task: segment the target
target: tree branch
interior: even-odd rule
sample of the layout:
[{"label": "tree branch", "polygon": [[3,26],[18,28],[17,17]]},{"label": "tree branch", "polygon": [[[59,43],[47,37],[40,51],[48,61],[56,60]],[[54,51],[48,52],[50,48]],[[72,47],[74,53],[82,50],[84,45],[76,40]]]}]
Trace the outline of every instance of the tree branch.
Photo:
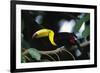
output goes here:
[{"label": "tree branch", "polygon": [[[51,54],[58,53],[66,50],[64,50],[65,48],[63,45],[62,47],[55,49],[57,50],[47,51],[39,51],[40,54]],[[80,44],[81,49],[82,48],[90,44],[90,42],[88,41],[85,42]],[[26,49],[23,53],[23,55],[28,53],[28,51]],[[73,50],[73,48],[77,48],[77,46],[73,46],[71,49]]]},{"label": "tree branch", "polygon": [[[65,48],[63,45],[62,47],[55,49],[57,50],[47,51],[40,51],[39,50],[40,54],[51,54],[58,53],[65,50],[63,49]],[[89,43],[91,42],[87,41],[81,44],[80,45],[81,49],[82,48],[86,46],[90,44]],[[74,46],[70,49],[77,48],[77,46],[76,46]]]}]

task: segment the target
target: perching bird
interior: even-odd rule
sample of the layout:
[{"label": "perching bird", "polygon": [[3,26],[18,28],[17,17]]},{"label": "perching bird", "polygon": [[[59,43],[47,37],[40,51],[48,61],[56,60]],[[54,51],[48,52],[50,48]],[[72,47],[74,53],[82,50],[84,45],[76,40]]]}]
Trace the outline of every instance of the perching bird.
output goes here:
[{"label": "perching bird", "polygon": [[[78,45],[76,46],[80,47],[75,38],[77,37],[72,33],[63,32],[61,33],[55,33],[53,30],[49,29],[41,29],[37,31],[33,34],[32,38],[35,39],[39,38],[48,37],[48,39],[52,45],[53,46],[59,47],[64,46],[66,46],[66,48],[70,48],[74,45]],[[44,42],[45,42],[45,41],[44,40]]]}]

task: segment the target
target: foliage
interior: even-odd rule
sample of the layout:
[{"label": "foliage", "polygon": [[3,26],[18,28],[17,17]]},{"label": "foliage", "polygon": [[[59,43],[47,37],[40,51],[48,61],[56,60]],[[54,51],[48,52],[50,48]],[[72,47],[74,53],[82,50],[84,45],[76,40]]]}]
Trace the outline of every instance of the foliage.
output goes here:
[{"label": "foliage", "polygon": [[[76,53],[72,53],[77,50],[74,49],[74,51],[72,50],[69,51],[71,52],[64,50],[66,52],[69,52],[66,54],[63,52],[62,54],[61,52],[55,53],[55,52],[52,54],[41,54],[39,50],[37,48],[30,45],[30,41],[27,41],[25,38],[24,31],[26,27],[25,26],[25,21],[26,20],[22,19],[21,28],[21,63],[34,62],[42,62],[46,61],[47,62],[52,60],[50,59],[54,60],[58,60],[58,59],[63,57],[61,56],[67,55],[65,58],[69,56],[69,57],[73,56],[73,55],[73,54],[75,54]],[[82,18],[78,19],[77,18],[74,20],[77,20],[74,28],[73,29],[74,34],[75,33],[79,32],[80,29],[84,21],[86,24],[89,20],[90,22],[90,14],[85,14]],[[83,32],[82,31],[82,36],[83,38],[84,39],[88,37],[90,34],[90,24],[86,25],[85,23],[85,28]],[[76,55],[74,55],[74,56],[76,56],[74,57],[78,59]],[[82,40],[82,39],[77,40],[79,41]],[[49,34],[53,34],[51,33],[49,32]],[[85,46],[86,48],[88,47],[86,46]],[[69,55],[70,53],[71,55],[71,56]],[[67,59],[70,60],[70,58]],[[64,46],[66,45],[61,45]],[[58,48],[60,47],[55,47]],[[79,44],[81,44],[80,42]],[[47,57],[44,57],[45,56]],[[71,59],[72,61],[72,58]]]},{"label": "foliage", "polygon": [[28,51],[32,58],[37,60],[37,61],[41,59],[41,56],[38,50],[34,48],[29,48]]},{"label": "foliage", "polygon": [[[90,16],[91,15],[87,14],[85,15],[81,18],[81,19],[77,21],[75,28],[74,26],[74,31],[75,33],[78,32],[84,21],[85,22],[86,22],[90,20]],[[86,28],[87,28],[87,27],[86,26]]]}]

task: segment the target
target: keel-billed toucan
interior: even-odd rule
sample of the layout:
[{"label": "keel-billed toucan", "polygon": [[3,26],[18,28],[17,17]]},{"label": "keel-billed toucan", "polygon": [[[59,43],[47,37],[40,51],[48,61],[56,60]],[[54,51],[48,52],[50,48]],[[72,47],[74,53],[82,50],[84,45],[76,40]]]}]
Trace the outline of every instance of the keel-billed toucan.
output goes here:
[{"label": "keel-billed toucan", "polygon": [[[76,39],[76,36],[72,33],[63,32],[61,33],[55,33],[53,30],[49,29],[41,29],[37,31],[33,34],[32,39],[36,38],[35,39],[37,38],[48,37],[48,39],[53,46],[59,46],[57,47],[66,46],[66,48],[70,48],[74,45],[77,45],[79,49],[80,49],[80,45],[78,43]],[[45,42],[45,41],[44,40],[44,42]],[[80,50],[80,51],[81,51],[82,50]]]}]

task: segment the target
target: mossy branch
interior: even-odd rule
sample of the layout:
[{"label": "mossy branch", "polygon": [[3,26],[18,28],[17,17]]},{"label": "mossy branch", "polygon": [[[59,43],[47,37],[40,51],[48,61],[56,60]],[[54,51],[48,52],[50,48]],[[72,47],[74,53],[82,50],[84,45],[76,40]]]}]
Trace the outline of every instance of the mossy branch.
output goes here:
[{"label": "mossy branch", "polygon": [[[58,59],[59,60],[60,60],[59,56],[57,54],[63,51],[68,52],[66,53],[70,54],[70,57],[71,55],[74,61],[75,59],[76,58],[72,55],[74,54],[71,54],[67,49],[66,50],[64,46],[61,47],[56,49],[57,50],[47,51],[39,51],[40,54],[43,54],[49,56],[52,60],[56,60],[49,55],[52,54],[56,54],[56,55]],[[86,46],[90,44],[90,42],[89,41],[85,41],[85,42],[80,44],[81,49],[82,49]],[[23,50],[24,50],[22,54],[24,55],[28,54],[28,49],[27,51],[24,47]],[[75,49],[73,48],[77,48],[77,47],[76,45],[72,47],[71,50]]]},{"label": "mossy branch", "polygon": [[[59,48],[55,49],[57,50],[47,51],[39,51],[41,55],[42,54],[51,54],[58,53],[62,51],[66,51],[63,49],[66,47],[61,47]],[[91,42],[87,41],[81,44],[80,45],[81,49],[82,48],[86,46],[90,44],[89,43]],[[77,46],[76,46],[74,46],[70,49],[77,48]]]}]

